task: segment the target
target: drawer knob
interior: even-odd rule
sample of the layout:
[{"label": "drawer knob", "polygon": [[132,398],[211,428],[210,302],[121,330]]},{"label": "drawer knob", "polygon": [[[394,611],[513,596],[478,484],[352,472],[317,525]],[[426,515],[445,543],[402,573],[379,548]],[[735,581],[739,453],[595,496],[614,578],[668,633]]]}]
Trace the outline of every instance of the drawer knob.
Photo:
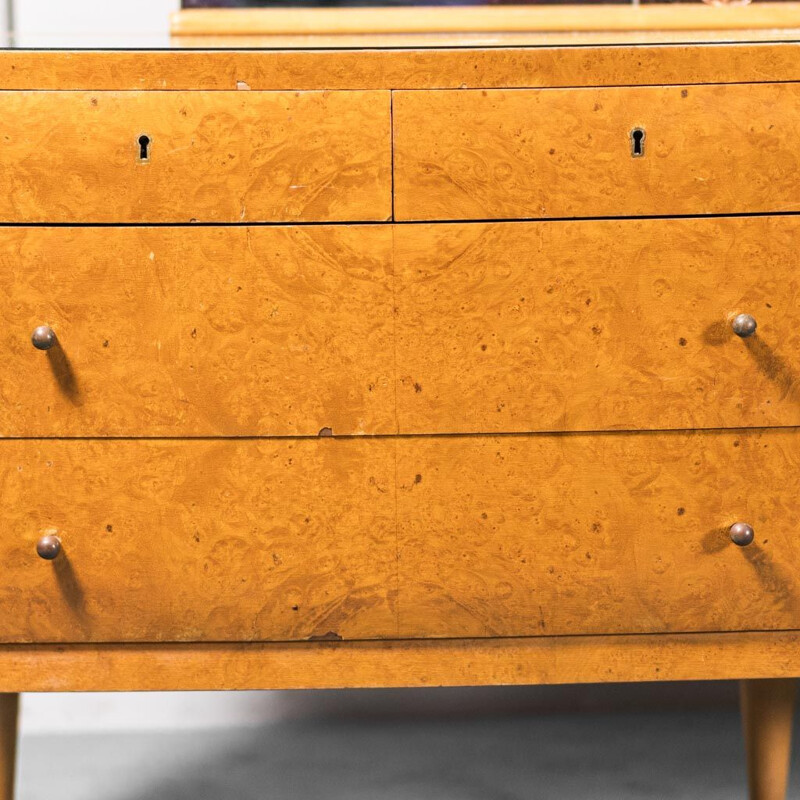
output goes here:
[{"label": "drawer knob", "polygon": [[56,342],[56,333],[48,326],[42,325],[35,328],[31,337],[32,344],[36,348],[45,351],[51,349]]},{"label": "drawer knob", "polygon": [[729,528],[730,538],[734,544],[743,547],[751,544],[754,538],[754,528],[745,522],[736,522]]},{"label": "drawer knob", "polygon": [[43,559],[48,560],[52,560],[56,558],[61,551],[61,541],[59,537],[55,535],[46,535],[38,540],[36,547],[37,554]]},{"label": "drawer knob", "polygon": [[742,338],[746,338],[755,333],[757,326],[755,318],[751,315],[742,313],[735,316],[731,323],[731,327],[736,335]]}]

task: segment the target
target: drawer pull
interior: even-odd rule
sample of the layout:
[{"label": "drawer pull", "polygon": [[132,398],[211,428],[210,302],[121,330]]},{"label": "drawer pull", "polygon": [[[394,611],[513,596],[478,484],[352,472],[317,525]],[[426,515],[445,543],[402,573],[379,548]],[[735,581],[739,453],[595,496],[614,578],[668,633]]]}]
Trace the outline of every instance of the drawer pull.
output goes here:
[{"label": "drawer pull", "polygon": [[33,332],[31,338],[32,343],[35,348],[45,351],[51,349],[56,342],[56,334],[49,326],[41,325],[36,328]]},{"label": "drawer pull", "polygon": [[59,537],[55,535],[46,535],[38,540],[36,547],[37,554],[43,559],[48,560],[52,560],[56,558],[61,551],[61,541]]},{"label": "drawer pull", "polygon": [[755,318],[748,314],[742,314],[735,316],[731,322],[731,326],[735,334],[742,338],[746,338],[755,333],[757,326]]},{"label": "drawer pull", "polygon": [[729,528],[730,538],[733,543],[741,547],[751,544],[754,538],[754,528],[745,522],[736,522]]}]

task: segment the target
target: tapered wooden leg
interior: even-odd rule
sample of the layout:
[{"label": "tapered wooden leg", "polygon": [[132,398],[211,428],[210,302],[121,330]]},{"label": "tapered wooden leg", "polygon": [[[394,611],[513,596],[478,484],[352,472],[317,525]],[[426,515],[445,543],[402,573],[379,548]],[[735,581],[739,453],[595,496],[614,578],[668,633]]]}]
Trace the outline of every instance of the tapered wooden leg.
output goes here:
[{"label": "tapered wooden leg", "polygon": [[792,725],[796,687],[795,679],[772,679],[768,680],[741,680],[741,708],[747,759],[750,800],[785,800],[790,762]]},{"label": "tapered wooden leg", "polygon": [[19,694],[6,694],[0,693],[0,800],[13,800],[17,737],[17,729],[19,698]]}]

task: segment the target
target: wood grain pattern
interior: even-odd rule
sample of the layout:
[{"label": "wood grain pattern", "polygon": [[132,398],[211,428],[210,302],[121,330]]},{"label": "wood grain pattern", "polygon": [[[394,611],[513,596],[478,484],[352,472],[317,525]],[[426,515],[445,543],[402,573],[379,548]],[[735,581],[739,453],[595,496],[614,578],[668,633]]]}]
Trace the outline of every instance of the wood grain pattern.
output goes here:
[{"label": "wood grain pattern", "polygon": [[[315,435],[325,427],[337,434],[454,433],[800,425],[800,398],[794,355],[800,348],[799,286],[794,268],[800,221],[794,216],[763,218],[327,227],[77,228],[4,228],[0,237],[7,264],[0,281],[0,327],[9,374],[27,376],[0,385],[0,430],[4,436],[120,436]],[[44,354],[30,346],[30,332],[41,323],[54,327],[61,347]],[[740,311],[754,314],[760,327],[752,339],[734,336],[728,319]]]},{"label": "wood grain pattern", "polygon": [[[162,222],[331,221],[386,220],[391,212],[390,171],[390,102],[388,93],[137,92],[114,93],[94,92],[10,92],[0,94],[4,112],[0,121],[0,180],[7,189],[0,198],[0,222]],[[150,136],[149,161],[140,162],[140,135]]]},{"label": "wood grain pattern", "polygon": [[800,22],[800,2],[759,2],[755,5],[716,7],[687,3],[674,3],[670,6],[593,5],[545,6],[524,5],[440,7],[272,8],[185,9],[171,15],[172,34],[295,34],[417,32],[522,31],[649,30],[746,29],[796,27]]},{"label": "wood grain pattern", "polygon": [[314,50],[312,40],[288,50],[124,50],[0,51],[0,86],[9,90],[81,90],[95,92],[106,90],[234,90],[243,82],[252,90],[403,89],[665,85],[704,83],[800,81],[800,42],[792,40],[792,31],[773,34],[774,43],[748,43],[753,34],[743,33],[740,41],[728,45],[684,43],[669,35],[667,44],[636,44],[649,38],[644,34],[631,34],[626,42],[613,46],[595,46],[577,39],[578,46],[478,47],[417,46],[399,50],[366,48]]},{"label": "wood grain pattern", "polygon": [[[795,566],[800,559],[795,476],[800,466],[796,429],[759,432],[444,438],[403,440],[398,448],[399,580],[400,635],[404,637],[460,637],[795,629],[800,625],[800,584]],[[756,541],[740,549],[729,540],[728,527],[740,519],[755,527]]]},{"label": "wood grain pattern", "polygon": [[[800,166],[800,156],[794,144],[800,133],[800,84],[766,84],[757,86],[733,85],[534,91],[482,91],[396,92],[393,101],[395,212],[397,220],[545,218],[798,211],[794,177]],[[637,127],[645,129],[644,157],[632,158],[630,132]]]},{"label": "wood grain pattern", "polygon": [[[800,288],[796,269],[800,219],[793,217],[413,225],[398,226],[395,232],[395,276],[397,291],[398,422],[402,433],[490,432],[800,425],[800,361]],[[752,313],[760,326],[753,338],[742,340],[731,331],[729,319],[741,312]]]},{"label": "wood grain pattern", "polygon": [[14,790],[16,757],[18,709],[19,709],[19,695],[15,693],[0,693],[0,800],[14,800]]},{"label": "wood grain pattern", "polygon": [[796,679],[778,680],[747,680],[741,682],[741,706],[748,765],[749,799],[754,800],[785,800],[791,756],[791,743],[794,709],[797,686]]},{"label": "wood grain pattern", "polygon": [[[0,553],[6,576],[0,588],[0,640],[10,642],[294,640],[328,635],[351,639],[500,636],[794,629],[798,626],[798,587],[792,566],[800,556],[793,532],[799,521],[793,493],[785,490],[787,477],[797,472],[796,429],[759,432],[599,435],[293,440],[13,440],[0,442],[0,456],[7,467],[0,489],[3,526]],[[54,563],[41,561],[34,552],[39,536],[59,534],[65,551]],[[757,542],[741,550],[728,541],[727,527],[740,519],[756,528]]]},{"label": "wood grain pattern", "polygon": [[[0,458],[6,469],[0,476],[0,559],[5,573],[0,586],[0,640],[31,641],[289,640],[316,637],[371,638],[396,632],[396,545],[393,483],[394,455],[392,442],[351,439],[343,447],[331,439],[307,440],[160,440],[21,440],[0,442]],[[40,535],[56,532],[64,548],[53,563],[38,558],[34,547]]]},{"label": "wood grain pattern", "polygon": [[[383,226],[136,228],[0,228],[0,333],[6,378],[0,385],[0,432],[3,436],[316,435],[325,427],[337,434],[396,432],[393,351],[391,228]],[[30,332],[41,323],[52,326],[60,346],[43,354],[31,346]]]},{"label": "wood grain pattern", "polygon": [[714,680],[738,678],[795,677],[799,675],[800,633],[716,633],[679,635],[542,637],[531,638],[265,644],[37,645],[0,645],[0,691],[133,691],[330,688],[355,688],[594,683],[633,681]]}]

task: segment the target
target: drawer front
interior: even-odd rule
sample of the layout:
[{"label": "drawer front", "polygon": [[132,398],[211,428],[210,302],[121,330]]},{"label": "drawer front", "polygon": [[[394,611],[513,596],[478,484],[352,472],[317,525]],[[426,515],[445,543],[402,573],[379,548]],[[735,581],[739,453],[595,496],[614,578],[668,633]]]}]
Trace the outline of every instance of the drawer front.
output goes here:
[{"label": "drawer front", "polygon": [[[525,636],[594,633],[772,630],[800,628],[797,484],[799,430],[757,432],[299,440],[7,440],[1,442],[0,525],[0,642],[203,641]],[[730,542],[729,527],[739,520],[754,526],[755,540],[744,548]],[[37,543],[45,536],[58,536],[63,550],[52,563],[37,557]]]},{"label": "drawer front", "polygon": [[[393,103],[395,154],[395,208],[397,220],[548,218],[797,211],[797,174],[800,167],[800,152],[795,144],[800,134],[800,83],[668,87],[537,90],[466,90],[395,92]],[[642,157],[633,157],[632,132],[638,128],[644,132]]]},{"label": "drawer front", "polygon": [[2,92],[3,115],[0,121],[0,178],[5,189],[0,198],[0,222],[154,222],[347,221],[387,219],[391,213],[390,96],[388,92]]},{"label": "drawer front", "polygon": [[[398,226],[394,237],[397,303],[398,422],[403,433],[504,432],[800,425],[800,286],[797,244],[800,239],[800,219],[791,217],[675,220],[447,224]],[[742,312],[755,317],[756,334],[742,339],[733,332],[732,318]]]},{"label": "drawer front", "polygon": [[[400,517],[400,635],[407,637],[474,637],[796,629],[800,624],[800,509],[797,504],[800,430],[763,432],[481,437],[405,440],[398,453],[398,505]],[[755,530],[755,541],[743,548],[731,543],[728,527],[738,521],[748,522]]]},{"label": "drawer front", "polygon": [[[329,440],[113,441],[0,441],[3,470],[0,482],[0,562],[4,566],[0,592],[0,641],[35,642],[295,640],[313,638],[370,638],[395,632],[396,547],[393,491],[394,452],[390,441],[349,440],[344,448]],[[55,534],[62,540],[62,553],[50,563],[35,555],[38,538]]]},{"label": "drawer front", "polygon": [[[187,228],[0,228],[0,248],[6,263],[0,279],[0,313],[4,376],[0,384],[0,434],[4,436],[106,436],[317,435],[323,427],[341,433],[395,433],[390,227],[377,226],[235,227]],[[44,353],[31,346],[31,332],[39,325],[51,326],[59,344]]]}]

